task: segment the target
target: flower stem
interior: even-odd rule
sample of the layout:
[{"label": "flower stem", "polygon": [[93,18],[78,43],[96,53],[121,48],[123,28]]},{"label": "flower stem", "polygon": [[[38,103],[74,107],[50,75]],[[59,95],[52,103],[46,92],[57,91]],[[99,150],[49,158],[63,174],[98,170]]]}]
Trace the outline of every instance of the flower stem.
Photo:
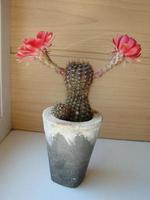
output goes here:
[{"label": "flower stem", "polygon": [[123,59],[123,55],[121,55],[121,54],[117,52],[118,53],[114,53],[112,57],[106,65],[102,68],[101,68],[98,70],[94,72],[94,79],[101,77],[107,72],[109,71],[115,66],[119,64],[123,61],[124,57]]},{"label": "flower stem", "polygon": [[63,76],[65,72],[65,69],[59,66],[54,62],[52,60],[48,54],[48,51],[46,50],[45,49],[43,53],[39,58],[39,60],[43,63],[49,67],[53,67],[57,73],[62,75]]}]

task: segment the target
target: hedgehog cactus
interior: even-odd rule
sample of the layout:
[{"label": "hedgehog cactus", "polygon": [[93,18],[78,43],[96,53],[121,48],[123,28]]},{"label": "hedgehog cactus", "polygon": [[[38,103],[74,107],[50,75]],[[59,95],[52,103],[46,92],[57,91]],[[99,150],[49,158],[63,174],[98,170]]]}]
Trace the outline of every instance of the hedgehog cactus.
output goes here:
[{"label": "hedgehog cactus", "polygon": [[67,97],[64,103],[57,104],[54,108],[53,111],[54,116],[60,119],[70,121],[81,122],[90,120],[93,116],[93,111],[89,103],[88,96],[90,87],[94,79],[100,77],[117,65],[125,60],[137,60],[141,53],[141,49],[140,45],[136,41],[136,40],[126,35],[118,36],[113,39],[114,46],[115,48],[112,54],[112,56],[108,63],[104,67],[94,71],[89,63],[79,62],[72,62],[68,64],[66,68],[60,67],[52,61],[48,53],[48,48],[52,45],[51,43],[53,36],[53,32],[46,32],[42,31],[37,34],[36,38],[25,39],[19,49],[17,56],[18,61],[31,61],[35,59],[39,59],[40,61],[48,66],[53,67],[57,73],[62,75],[64,77],[66,88]]},{"label": "hedgehog cactus", "polygon": [[58,104],[55,106],[53,111],[54,115],[60,119],[64,119],[65,120],[81,122],[90,120],[93,116],[93,112],[90,106],[88,98],[89,90],[93,80],[93,76],[94,72],[91,65],[88,63],[72,62],[67,65],[65,72],[65,83],[67,92],[67,96],[66,100],[64,104]]}]

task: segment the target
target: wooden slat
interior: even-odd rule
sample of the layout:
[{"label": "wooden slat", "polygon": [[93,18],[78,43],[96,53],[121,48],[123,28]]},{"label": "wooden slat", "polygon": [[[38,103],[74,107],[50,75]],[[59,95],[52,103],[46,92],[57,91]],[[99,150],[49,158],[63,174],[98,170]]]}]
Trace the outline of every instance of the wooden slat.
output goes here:
[{"label": "wooden slat", "polygon": [[33,37],[37,31],[42,30],[49,30],[54,32],[56,36],[55,39],[54,48],[59,49],[78,50],[82,51],[99,52],[109,52],[111,45],[110,41],[113,36],[117,33],[127,33],[137,38],[142,44],[144,51],[145,56],[149,56],[150,50],[149,39],[150,27],[149,29],[150,11],[150,1],[146,0],[141,1],[133,0],[132,1],[128,0],[123,1],[117,0],[110,1],[102,0],[96,0],[92,1],[88,0],[58,0],[52,1],[46,0],[42,1],[38,0],[28,0],[24,1],[16,0],[11,0],[11,45],[12,51],[16,51],[16,49],[20,42],[24,37]]},{"label": "wooden slat", "polygon": [[[150,127],[150,100],[149,87],[145,87],[150,84],[150,69],[148,65],[140,63],[142,64],[131,64],[119,66],[104,77],[95,81],[91,89],[90,100],[93,108],[100,111],[102,114],[104,119],[101,136],[105,137],[131,139],[150,140],[150,133],[149,135]],[[20,129],[42,131],[42,123],[41,116],[42,110],[48,106],[59,102],[63,102],[65,90],[63,83],[63,79],[52,70],[35,62],[29,65],[25,64],[16,64],[16,62],[12,54],[12,73],[11,77],[12,83],[12,111],[13,127]],[[66,63],[67,58],[61,57],[52,57],[64,66]],[[95,66],[99,64],[102,65],[106,62],[102,60],[99,61],[95,60],[91,60],[91,64]]]},{"label": "wooden slat", "polygon": [[124,64],[118,67],[100,79],[95,81],[91,90],[90,99],[92,107],[98,110],[102,113],[104,120],[101,135],[103,137],[121,139],[144,140],[150,141],[150,94],[149,90],[150,80],[150,69],[149,65],[150,61],[150,28],[149,24],[150,18],[150,1],[146,0],[141,1],[139,0],[125,1],[115,0],[111,1],[99,0],[75,0],[64,0],[48,1],[30,0],[23,1],[15,0],[11,0],[11,67],[12,103],[12,116],[13,128],[20,129],[38,131],[43,130],[42,125],[41,112],[46,107],[54,104],[63,100],[65,96],[65,89],[63,85],[63,80],[55,72],[36,62],[29,64],[17,64],[14,55],[21,39],[28,36],[31,37],[39,30],[49,30],[55,32],[55,38],[51,53],[53,59],[61,66],[65,66],[68,61],[74,59],[85,60],[89,60],[95,68],[101,67],[105,64],[112,49],[111,38],[117,33],[127,33],[135,37],[142,45],[143,50],[141,63],[137,64]]}]

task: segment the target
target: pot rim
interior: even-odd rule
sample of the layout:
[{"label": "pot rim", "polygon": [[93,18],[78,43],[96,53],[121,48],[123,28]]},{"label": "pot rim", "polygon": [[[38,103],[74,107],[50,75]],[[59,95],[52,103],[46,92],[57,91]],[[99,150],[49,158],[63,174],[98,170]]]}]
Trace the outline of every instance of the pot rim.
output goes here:
[{"label": "pot rim", "polygon": [[94,124],[101,123],[103,118],[102,117],[99,113],[94,113],[94,115],[92,119],[87,121],[81,122],[76,122],[64,120],[57,118],[52,114],[52,110],[54,107],[55,106],[50,106],[43,110],[43,116],[47,118],[47,120],[52,122],[55,123],[63,125],[79,126],[90,126]]}]

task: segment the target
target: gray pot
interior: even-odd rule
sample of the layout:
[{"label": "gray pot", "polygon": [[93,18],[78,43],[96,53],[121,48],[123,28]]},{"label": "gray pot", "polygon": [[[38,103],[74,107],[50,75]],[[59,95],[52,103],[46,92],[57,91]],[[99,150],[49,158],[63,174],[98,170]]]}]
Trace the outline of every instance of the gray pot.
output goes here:
[{"label": "gray pot", "polygon": [[51,179],[55,182],[62,185],[70,187],[77,187],[83,180],[85,176],[88,165],[94,145],[95,145],[96,139],[99,133],[100,127],[102,121],[102,117],[98,114],[95,114],[91,120],[84,122],[73,122],[69,121],[61,120],[57,118],[52,115],[52,106],[43,111],[43,121],[48,150],[48,154],[51,174]]}]

